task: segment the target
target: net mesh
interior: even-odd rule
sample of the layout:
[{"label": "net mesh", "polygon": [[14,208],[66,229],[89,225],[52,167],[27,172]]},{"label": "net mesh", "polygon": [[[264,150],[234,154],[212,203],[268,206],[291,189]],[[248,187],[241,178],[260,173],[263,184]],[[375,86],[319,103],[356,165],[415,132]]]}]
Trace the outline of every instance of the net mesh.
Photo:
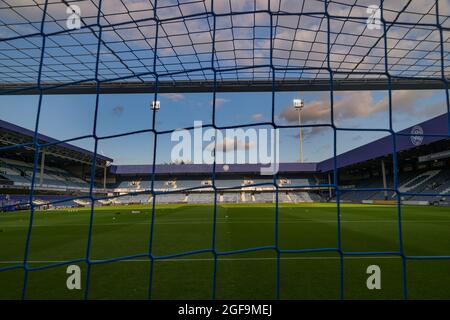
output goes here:
[{"label": "net mesh", "polygon": [[[4,152],[27,146],[33,148],[35,153],[34,168],[29,200],[31,212],[23,262],[0,270],[23,269],[25,274],[22,298],[26,298],[28,279],[31,272],[84,261],[88,267],[84,297],[89,298],[90,270],[93,265],[147,256],[151,262],[149,298],[152,297],[154,261],[211,252],[214,258],[212,299],[216,298],[217,260],[224,255],[273,249],[277,256],[276,297],[280,298],[280,258],[282,254],[333,251],[340,255],[340,297],[344,299],[344,256],[395,255],[402,259],[403,296],[407,298],[407,261],[414,259],[450,259],[446,256],[408,256],[404,254],[402,231],[402,208],[397,171],[397,137],[392,118],[394,83],[400,80],[421,86],[431,84],[445,92],[447,115],[450,109],[448,89],[449,60],[448,39],[450,7],[448,1],[428,0],[365,1],[361,0],[311,0],[307,1],[273,0],[236,1],[193,0],[103,1],[99,0],[69,1],[38,0],[28,1],[4,1],[0,2],[0,87],[2,95],[39,93],[34,141],[1,148]],[[164,256],[155,255],[153,249],[156,193],[154,189],[156,156],[153,159],[152,186],[153,204],[148,253],[97,261],[91,259],[91,245],[95,198],[94,185],[99,141],[112,137],[99,137],[96,130],[99,99],[103,89],[111,85],[118,87],[140,87],[154,94],[153,101],[158,101],[159,89],[169,84],[178,91],[188,92],[208,83],[212,98],[211,126],[219,131],[230,127],[216,125],[216,94],[227,81],[232,81],[230,92],[244,84],[257,85],[265,82],[267,91],[272,92],[272,108],[271,121],[251,125],[269,125],[275,128],[284,128],[275,121],[275,95],[285,84],[306,81],[312,86],[323,80],[330,98],[331,117],[329,126],[334,132],[334,165],[331,184],[326,186],[334,189],[336,194],[337,239],[335,247],[297,250],[282,250],[279,245],[278,187],[276,176],[272,179],[276,188],[275,207],[275,237],[273,245],[221,253],[216,247],[216,228],[218,193],[216,185],[216,162],[211,173],[214,192],[213,230],[210,248]],[[40,143],[38,138],[40,114],[43,97],[52,89],[64,90],[74,85],[97,94],[92,135],[69,139],[73,141],[90,137],[95,141],[89,196],[80,198],[92,202],[86,256],[80,259],[37,267],[28,265],[35,210],[40,206],[33,203],[40,151],[50,145]],[[394,185],[392,189],[372,189],[396,193],[397,201],[399,248],[392,252],[345,252],[342,248],[340,195],[342,191],[338,186],[337,143],[338,131],[386,131],[392,138],[392,149]],[[356,89],[367,90],[367,84],[380,79],[389,97],[389,129],[344,128],[336,125],[334,109],[336,85],[345,80],[353,81]],[[79,28],[69,30],[66,7],[76,4],[81,10]],[[150,132],[154,135],[153,151],[156,155],[158,137],[165,132],[157,130],[156,113],[153,113],[152,128],[141,132]],[[367,12],[369,5],[379,6],[379,11]],[[130,131],[113,137],[133,135]]]}]

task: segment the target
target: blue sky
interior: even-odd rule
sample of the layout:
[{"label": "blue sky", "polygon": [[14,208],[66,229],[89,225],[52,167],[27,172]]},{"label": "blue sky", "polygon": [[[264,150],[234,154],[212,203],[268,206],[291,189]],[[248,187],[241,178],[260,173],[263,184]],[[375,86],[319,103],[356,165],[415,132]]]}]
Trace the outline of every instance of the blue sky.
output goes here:
[{"label": "blue sky", "polygon": [[[92,134],[94,125],[95,95],[61,96],[43,96],[39,132],[61,140],[74,138]],[[152,128],[152,113],[149,106],[153,98],[153,94],[136,94],[132,95],[100,95],[97,135],[102,137]],[[364,92],[337,92],[335,100],[335,122],[338,127],[359,128],[389,128],[387,92]],[[195,121],[201,121],[206,125],[212,123],[212,93],[202,94],[174,94],[160,95],[161,109],[157,114],[156,131],[168,131],[193,126]],[[217,93],[216,125],[221,126],[229,126],[270,121],[272,109],[272,93]],[[400,91],[394,93],[393,106],[393,124],[397,131],[446,112],[445,91]],[[275,123],[282,125],[297,125],[297,117],[291,106],[293,97],[305,99],[304,119],[306,124],[330,124],[330,106],[328,93],[303,93],[287,92],[275,94]],[[153,133],[140,133],[117,138],[103,139],[99,142],[99,152],[114,159],[116,164],[144,164],[153,162]],[[0,103],[0,119],[28,128],[33,130],[36,119],[38,96],[3,96]],[[304,161],[317,162],[333,156],[333,131],[328,127],[313,129],[304,128]],[[299,162],[299,142],[298,129],[280,129],[280,160],[284,162]],[[358,131],[356,132],[339,132],[337,148],[338,154],[381,137],[384,133]],[[170,141],[170,134],[158,134],[157,163],[170,162],[170,153],[176,142]],[[75,145],[91,150],[93,149],[93,139],[83,139],[71,142]],[[269,128],[266,126],[255,126],[255,128]]]}]

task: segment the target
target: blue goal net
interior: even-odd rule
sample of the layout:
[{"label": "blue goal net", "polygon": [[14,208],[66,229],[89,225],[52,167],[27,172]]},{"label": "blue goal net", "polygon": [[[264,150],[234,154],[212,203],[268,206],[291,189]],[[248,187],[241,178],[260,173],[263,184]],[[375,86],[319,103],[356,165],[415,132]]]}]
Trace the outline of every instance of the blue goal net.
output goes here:
[{"label": "blue goal net", "polygon": [[[212,255],[210,297],[217,300],[220,258],[270,251],[275,257],[273,299],[284,299],[282,257],[306,254],[334,254],[338,263],[338,298],[346,299],[346,260],[358,257],[396,257],[401,260],[401,298],[409,298],[408,266],[415,261],[450,261],[450,254],[409,255],[405,250],[403,215],[406,199],[428,198],[431,203],[450,196],[430,187],[419,191],[401,180],[398,159],[405,140],[419,146],[427,142],[446,141],[450,136],[449,58],[450,6],[447,0],[153,0],[0,1],[0,93],[6,104],[16,97],[34,97],[24,102],[36,105],[36,113],[22,115],[35,119],[31,137],[27,141],[5,135],[0,146],[0,157],[22,150],[32,152],[34,161],[31,167],[23,170],[30,173],[23,186],[29,196],[19,204],[28,210],[25,239],[19,253],[24,259],[0,265],[0,274],[15,271],[22,271],[21,298],[27,299],[33,273],[82,263],[86,265],[82,286],[83,298],[90,299],[92,268],[129,260],[146,259],[149,263],[146,287],[148,299],[154,299],[155,263],[205,254]],[[333,206],[336,237],[332,246],[305,248],[284,247],[280,243],[282,236],[281,197],[285,197],[279,174],[275,172],[262,184],[273,186],[273,236],[270,244],[223,251],[217,244],[220,198],[229,187],[217,186],[217,175],[224,172],[224,166],[213,156],[212,163],[204,167],[210,179],[210,196],[211,235],[209,246],[167,254],[155,252],[155,232],[160,226],[156,221],[158,197],[172,193],[157,188],[158,148],[165,143],[163,137],[177,130],[163,128],[158,118],[161,98],[171,96],[175,102],[180,94],[202,93],[206,95],[211,115],[203,127],[215,130],[216,135],[228,129],[260,127],[282,130],[328,130],[331,158],[326,164],[329,179],[313,187],[331,192],[328,200]],[[92,255],[93,231],[100,201],[109,202],[131,195],[149,198],[148,251],[96,260]],[[355,194],[382,193],[395,212],[397,247],[391,250],[356,251],[344,249],[342,232],[343,206],[351,192]],[[76,201],[89,207],[88,227],[83,234],[83,256],[35,264],[30,257],[34,235],[43,233],[35,221],[42,207],[66,201]],[[100,192],[98,182],[108,161],[99,148],[105,141],[149,133],[153,156],[147,172],[150,183],[147,189],[119,195]],[[63,199],[51,199],[44,204],[36,201],[36,191],[41,189],[42,154],[60,146],[66,146],[84,139],[93,140],[87,191],[82,195],[68,195]],[[339,140],[342,135],[371,133],[382,136],[392,167],[387,169],[392,175],[384,185],[344,186],[340,184],[340,170],[346,163],[340,156]],[[93,95],[93,125],[89,134],[58,140],[46,139],[41,133],[41,114],[46,97],[55,95]],[[146,94],[147,108],[151,108],[150,127],[103,135],[98,129],[100,99],[111,94],[125,95]],[[394,123],[396,114],[401,112],[408,117],[408,110],[399,102],[396,91],[419,94],[432,91],[441,97],[443,130],[398,131]],[[341,119],[349,100],[342,102],[341,92],[369,92],[382,92],[388,125],[379,127],[347,126]],[[251,122],[222,124],[217,118],[225,93],[261,93],[271,101],[268,119],[256,117]],[[307,92],[320,94],[326,104],[324,121],[280,122],[276,99],[284,92],[300,94]],[[179,188],[178,193],[189,193],[206,187]],[[11,207],[5,194],[2,199],[2,212]],[[0,233],[0,238],[8,236],[8,221],[1,220],[6,231]],[[296,190],[310,190],[311,186],[295,185]],[[359,154],[370,155],[373,150],[360,150]],[[193,131],[194,125],[182,129]],[[430,105],[436,102],[430,97]]]}]

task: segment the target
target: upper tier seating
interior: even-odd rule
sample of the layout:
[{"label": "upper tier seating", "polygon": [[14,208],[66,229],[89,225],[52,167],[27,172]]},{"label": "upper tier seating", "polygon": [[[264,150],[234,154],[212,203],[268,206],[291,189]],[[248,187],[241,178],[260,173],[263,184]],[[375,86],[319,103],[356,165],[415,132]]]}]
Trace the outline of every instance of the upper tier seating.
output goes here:
[{"label": "upper tier seating", "polygon": [[[74,176],[65,170],[48,166],[44,167],[44,172],[42,176],[42,185],[41,181],[40,164],[36,169],[35,180],[35,186],[38,187],[62,189],[80,189],[89,188],[89,184],[86,182]],[[33,164],[5,158],[0,158],[0,176],[8,180],[12,181],[14,185],[21,186],[30,186],[33,178]]]}]

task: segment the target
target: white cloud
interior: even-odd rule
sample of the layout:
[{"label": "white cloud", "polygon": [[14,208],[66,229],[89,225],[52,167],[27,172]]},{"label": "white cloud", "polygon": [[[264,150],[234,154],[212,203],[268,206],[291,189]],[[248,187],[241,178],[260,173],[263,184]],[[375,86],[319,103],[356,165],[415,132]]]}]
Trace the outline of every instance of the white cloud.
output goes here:
[{"label": "white cloud", "polygon": [[[376,100],[371,91],[360,91],[356,92],[349,92],[337,93],[335,97],[334,110],[334,114],[335,120],[343,120],[367,118],[375,114],[382,112],[387,112],[389,105],[389,99],[387,95],[381,99]],[[415,91],[394,91],[393,94],[392,104],[393,112],[398,113],[412,112],[417,106],[422,106],[422,109],[428,109],[427,100],[433,96],[436,92],[427,90],[417,90]],[[323,93],[318,99],[311,101],[305,101],[305,107],[302,112],[302,119],[304,123],[331,123],[331,110],[329,94]],[[288,106],[280,113],[279,118],[288,122],[294,123],[298,123],[298,113],[292,106]]]},{"label": "white cloud", "polygon": [[255,121],[260,121],[264,119],[264,118],[263,114],[259,113],[255,114],[253,114],[251,118]]},{"label": "white cloud", "polygon": [[[215,101],[216,107],[220,107],[229,102],[230,100],[223,98],[216,98]],[[211,99],[210,104],[213,105],[213,101]]]},{"label": "white cloud", "polygon": [[217,144],[216,149],[225,153],[229,152],[233,152],[241,150],[249,150],[255,147],[257,142],[253,141],[244,141],[236,138],[236,139],[225,137],[225,138],[217,142]]},{"label": "white cloud", "polygon": [[183,94],[179,93],[164,93],[166,94],[161,94],[161,96],[166,98],[172,101],[177,102],[181,101],[185,99],[185,96]]}]

